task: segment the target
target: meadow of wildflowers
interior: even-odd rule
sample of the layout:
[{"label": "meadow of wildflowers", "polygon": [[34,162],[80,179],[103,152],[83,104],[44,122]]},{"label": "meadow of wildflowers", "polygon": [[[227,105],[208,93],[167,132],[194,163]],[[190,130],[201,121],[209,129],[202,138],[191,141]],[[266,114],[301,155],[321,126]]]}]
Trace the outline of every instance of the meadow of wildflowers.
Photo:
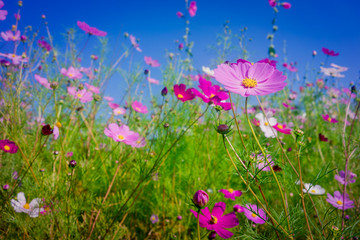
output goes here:
[{"label": "meadow of wildflowers", "polygon": [[[173,14],[185,23],[185,34],[164,60],[144,55],[140,40],[131,33],[123,33],[122,51],[114,58],[108,56],[108,33],[79,19],[65,34],[66,45],[62,47],[56,45],[45,15],[41,16],[42,28],[27,27],[21,30],[18,26],[27,2],[18,1],[18,10],[14,12],[7,11],[7,1],[0,0],[0,21],[12,18],[12,24],[8,26],[1,25],[0,70],[0,239],[325,239],[360,239],[360,200],[358,175],[360,168],[360,98],[357,81],[345,80],[347,67],[336,65],[336,59],[341,53],[326,47],[308,54],[310,59],[323,58],[323,63],[308,69],[302,81],[295,81],[299,76],[298,64],[280,58],[273,43],[278,28],[275,24],[277,15],[284,11],[293,11],[291,3],[274,0],[263,1],[274,14],[268,50],[261,59],[255,59],[246,51],[245,28],[239,32],[237,45],[228,40],[232,33],[227,21],[217,41],[217,57],[212,65],[196,69],[190,30],[190,19],[196,18],[199,9],[196,1],[185,1],[184,8]],[[106,88],[116,88],[108,83],[118,73],[121,77],[121,88],[116,96],[107,95]],[[239,57],[227,59],[231,49],[240,48]],[[134,54],[141,55],[141,63],[135,64],[133,58]],[[152,71],[160,71],[160,75],[152,76]],[[96,48],[88,43],[96,41]],[[81,58],[89,58],[88,64]]]}]

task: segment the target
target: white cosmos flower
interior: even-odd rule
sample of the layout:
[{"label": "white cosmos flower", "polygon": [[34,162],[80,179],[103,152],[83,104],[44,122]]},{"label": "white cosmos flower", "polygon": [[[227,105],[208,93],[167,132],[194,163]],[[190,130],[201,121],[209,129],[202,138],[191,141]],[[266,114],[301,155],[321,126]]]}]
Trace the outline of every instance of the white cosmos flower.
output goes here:
[{"label": "white cosmos flower", "polygon": [[38,217],[39,213],[43,211],[44,211],[44,209],[39,207],[42,201],[40,198],[36,198],[34,199],[29,203],[27,203],[25,196],[23,192],[19,192],[17,196],[17,200],[13,199],[11,199],[11,204],[15,211],[16,212],[23,212],[27,214],[31,217],[33,218]]},{"label": "white cosmos flower", "polygon": [[261,130],[265,133],[265,137],[268,138],[272,137],[273,139],[276,135],[277,137],[277,131],[272,127],[275,126],[277,124],[277,120],[271,116],[274,114],[271,112],[267,112],[266,115],[266,119],[263,113],[259,113],[254,116],[260,121],[260,126]]},{"label": "white cosmos flower", "polygon": [[202,71],[208,75],[212,77],[214,76],[214,71],[212,70],[208,67],[202,66]]},{"label": "white cosmos flower", "polygon": [[329,76],[341,78],[345,77],[345,75],[341,74],[340,73],[344,71],[346,71],[340,68],[336,68],[332,67],[333,68],[329,68],[319,67],[321,68],[321,72],[325,73],[324,74],[324,75]]},{"label": "white cosmos flower", "polygon": [[314,195],[323,195],[325,193],[325,189],[323,188],[319,185],[312,185],[309,183],[304,183],[304,187],[303,191],[304,193],[308,193]]}]

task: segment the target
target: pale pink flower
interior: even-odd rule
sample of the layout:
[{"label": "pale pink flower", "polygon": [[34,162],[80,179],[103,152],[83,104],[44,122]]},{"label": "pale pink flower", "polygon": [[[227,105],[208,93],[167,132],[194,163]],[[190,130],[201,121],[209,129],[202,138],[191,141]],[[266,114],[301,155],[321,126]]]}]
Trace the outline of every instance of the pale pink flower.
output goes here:
[{"label": "pale pink flower", "polygon": [[104,98],[105,100],[110,102],[114,101],[114,98],[108,96],[104,96]]},{"label": "pale pink flower", "polygon": [[80,90],[75,90],[77,89],[73,86],[67,88],[68,94],[74,96],[75,99],[79,99],[80,101],[80,102],[84,103],[89,102],[93,100],[93,96],[92,98],[93,93],[84,89]]},{"label": "pale pink flower", "polygon": [[76,79],[81,79],[82,77],[82,75],[80,71],[78,70],[80,69],[75,68],[71,66],[70,66],[67,71],[65,68],[62,68],[61,70],[61,74],[68,77],[69,78],[73,80]]},{"label": "pale pink flower", "polygon": [[99,88],[94,86],[87,83],[85,83],[85,85],[88,89],[89,90],[94,93],[96,94],[100,94],[100,89]]},{"label": "pale pink flower", "polygon": [[7,54],[0,53],[0,57],[1,56],[11,59],[13,64],[16,65],[20,65],[18,64],[22,63],[28,62],[28,57],[18,56],[19,55],[9,53]]},{"label": "pale pink flower", "polygon": [[[5,20],[8,13],[8,11],[6,10],[0,10],[0,19],[1,21]],[[4,5],[3,1],[0,0],[0,7],[1,9]]]},{"label": "pale pink flower", "polygon": [[145,63],[153,67],[159,67],[160,65],[160,64],[157,60],[153,59],[152,58],[148,56],[144,56]]},{"label": "pale pink flower", "polygon": [[140,102],[136,101],[135,100],[132,104],[132,108],[137,112],[145,114],[148,113],[148,110],[146,106],[141,104]]},{"label": "pale pink flower", "polygon": [[9,30],[5,32],[1,32],[1,34],[2,38],[6,41],[16,41],[20,40],[20,35],[21,35],[19,30],[15,32],[15,33],[14,35],[13,31]]},{"label": "pale pink flower", "polygon": [[102,31],[94,27],[90,27],[89,25],[84,22],[77,21],[77,23],[78,27],[90,35],[99,36],[106,36],[108,32]]},{"label": "pale pink flower", "polygon": [[119,107],[118,107],[114,109],[113,110],[114,115],[121,115],[126,113],[126,109]]},{"label": "pale pink flower", "polygon": [[119,104],[114,103],[110,102],[108,102],[109,107],[113,109],[115,109],[119,107]]},{"label": "pale pink flower", "polygon": [[36,74],[34,76],[36,81],[38,82],[43,86],[48,89],[51,89],[50,84],[47,79],[40,76]]},{"label": "pale pink flower", "polygon": [[143,51],[139,48],[139,44],[138,44],[136,39],[135,36],[131,35],[129,36],[132,46],[133,44],[133,46],[138,52],[142,52]]},{"label": "pale pink flower", "polygon": [[128,145],[133,144],[133,142],[137,141],[138,137],[138,134],[134,132],[130,131],[129,127],[127,125],[123,125],[119,126],[115,123],[112,123],[108,125],[108,128],[105,128],[104,132],[106,136],[107,136],[113,139],[114,141],[119,142],[123,142]]},{"label": "pale pink flower", "polygon": [[148,82],[149,81],[151,83],[155,84],[159,84],[159,80],[157,80],[153,78],[148,77],[146,78]]}]

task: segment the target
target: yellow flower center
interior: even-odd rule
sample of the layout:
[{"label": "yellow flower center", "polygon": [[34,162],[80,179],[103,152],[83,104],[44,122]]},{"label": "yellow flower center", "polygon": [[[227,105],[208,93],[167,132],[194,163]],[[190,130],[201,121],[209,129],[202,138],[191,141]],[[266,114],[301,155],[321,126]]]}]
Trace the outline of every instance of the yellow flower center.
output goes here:
[{"label": "yellow flower center", "polygon": [[215,95],[216,94],[211,94],[209,98],[213,98]]},{"label": "yellow flower center", "polygon": [[123,140],[124,138],[124,136],[122,135],[118,135],[118,139]]},{"label": "yellow flower center", "polygon": [[5,145],[4,148],[7,152],[8,151],[10,150],[10,147],[7,145]]},{"label": "yellow flower center", "polygon": [[256,218],[258,216],[254,213],[253,212],[251,216],[254,218]]},{"label": "yellow flower center", "polygon": [[283,126],[281,125],[276,126],[280,129],[283,129]]},{"label": "yellow flower center", "polygon": [[12,37],[14,41],[16,38],[16,36],[15,36]]},{"label": "yellow flower center", "polygon": [[12,54],[12,57],[15,58],[17,56],[14,54]]},{"label": "yellow flower center", "polygon": [[257,81],[255,79],[251,78],[244,78],[242,82],[242,85],[247,88],[252,88],[257,86]]},{"label": "yellow flower center", "polygon": [[141,109],[137,107],[136,110],[140,112],[141,110]]},{"label": "yellow flower center", "polygon": [[330,117],[328,117],[327,121],[331,122],[332,118]]},{"label": "yellow flower center", "polygon": [[264,125],[267,126],[270,124],[267,122],[265,122]]},{"label": "yellow flower center", "polygon": [[215,216],[211,215],[210,223],[212,224],[216,224],[218,220]]},{"label": "yellow flower center", "polygon": [[343,202],[339,200],[340,201],[335,202],[339,205],[343,205]]},{"label": "yellow flower center", "polygon": [[30,205],[27,203],[22,207],[25,209],[30,209]]},{"label": "yellow flower center", "polygon": [[82,96],[82,94],[78,93],[77,96],[79,98],[83,97]]},{"label": "yellow flower center", "polygon": [[71,73],[69,73],[69,77],[73,77],[73,74]]},{"label": "yellow flower center", "polygon": [[231,188],[227,190],[230,192],[228,193],[233,193],[235,191]]},{"label": "yellow flower center", "polygon": [[316,193],[316,191],[315,190],[311,190],[312,193]]},{"label": "yellow flower center", "polygon": [[58,121],[54,124],[59,128],[63,127],[62,126],[62,124]]},{"label": "yellow flower center", "polygon": [[185,97],[181,94],[178,94],[177,97],[181,99]]}]

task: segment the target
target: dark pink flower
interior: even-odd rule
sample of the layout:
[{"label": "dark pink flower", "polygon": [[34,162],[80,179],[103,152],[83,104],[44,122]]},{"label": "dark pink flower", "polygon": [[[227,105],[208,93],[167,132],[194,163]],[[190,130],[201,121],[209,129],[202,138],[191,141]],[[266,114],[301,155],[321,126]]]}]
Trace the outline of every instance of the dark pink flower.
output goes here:
[{"label": "dark pink flower", "polygon": [[274,126],[272,127],[277,130],[279,132],[286,134],[291,134],[291,129],[287,128],[286,129],[286,124],[280,124],[278,123]]},{"label": "dark pink flower", "polygon": [[[226,204],[223,202],[218,202],[220,203],[215,203],[215,204],[211,213],[207,207],[201,210],[201,213],[199,217],[200,227],[206,228],[206,229],[210,231],[214,231],[222,238],[227,239],[233,236],[233,233],[225,229],[226,228],[231,228],[235,227],[239,225],[239,221],[237,218],[235,213],[233,212],[223,215],[224,212],[226,208]],[[198,217],[198,213],[195,211],[191,209],[190,211],[193,213],[196,218]]]},{"label": "dark pink flower", "polygon": [[323,53],[329,56],[338,56],[339,54],[340,53],[335,53],[334,50],[330,50],[326,48],[323,47],[322,49]]},{"label": "dark pink flower", "polygon": [[234,201],[235,201],[235,197],[239,197],[243,194],[242,193],[240,190],[236,190],[229,188],[231,189],[222,189],[218,191],[222,193],[223,193],[225,198],[229,198],[233,200]]},{"label": "dark pink flower", "polygon": [[196,1],[192,1],[191,3],[190,1],[190,5],[188,10],[191,17],[194,17],[196,15],[197,9]]},{"label": "dark pink flower", "polygon": [[291,4],[287,2],[282,2],[281,5],[284,9],[290,9],[291,8]]},{"label": "dark pink flower", "polygon": [[184,14],[181,12],[179,11],[175,14],[180,18],[184,17]]},{"label": "dark pink flower", "polygon": [[192,90],[194,90],[191,88],[186,90],[186,86],[185,84],[181,84],[179,85],[174,85],[174,93],[177,98],[181,101],[183,102],[191,100],[195,98],[195,95]]},{"label": "dark pink flower", "polygon": [[113,109],[115,109],[119,107],[119,104],[114,103],[110,102],[108,102],[109,107]]},{"label": "dark pink flower", "polygon": [[137,112],[145,114],[148,113],[148,110],[146,106],[137,101],[134,101],[131,106],[132,106],[133,109]]},{"label": "dark pink flower", "polygon": [[20,20],[21,18],[20,14],[16,13],[15,12],[14,16],[16,20]]},{"label": "dark pink flower", "polygon": [[271,7],[275,7],[276,5],[276,0],[268,0],[269,4]]},{"label": "dark pink flower", "polygon": [[234,205],[233,209],[235,210],[233,211],[239,213],[244,212],[244,207],[238,204],[237,204],[235,205]]},{"label": "dark pink flower", "polygon": [[43,40],[38,40],[38,44],[39,46],[47,51],[50,51],[52,49],[50,45],[50,44]]},{"label": "dark pink flower", "polygon": [[18,149],[18,146],[15,144],[16,143],[7,139],[3,140],[0,140],[0,149],[4,151],[5,152],[11,153],[12,154],[16,153]]},{"label": "dark pink flower", "polygon": [[284,67],[288,69],[288,70],[292,72],[296,72],[299,70],[294,66],[293,65],[291,62],[290,64],[284,63],[283,66]]},{"label": "dark pink flower", "polygon": [[153,67],[159,67],[160,65],[160,63],[156,60],[155,60],[148,56],[144,56],[145,63]]},{"label": "dark pink flower", "polygon": [[327,138],[323,135],[320,133],[319,134],[319,140],[324,142],[328,142],[328,138]]},{"label": "dark pink flower", "polygon": [[292,106],[291,106],[286,103],[282,103],[282,104],[285,108],[289,108],[289,109],[293,110],[296,108]]},{"label": "dark pink flower", "polygon": [[257,224],[263,224],[266,222],[267,218],[265,211],[261,208],[258,208],[257,205],[253,204],[249,205],[250,204],[246,204],[246,205],[244,208],[244,214],[248,219]]},{"label": "dark pink flower", "polygon": [[277,61],[275,60],[271,60],[267,58],[263,59],[259,61],[257,62],[259,63],[263,63],[261,62],[266,63],[267,63],[271,65],[275,68],[276,68]]},{"label": "dark pink flower", "polygon": [[331,118],[328,114],[324,115],[324,113],[322,116],[324,120],[329,122],[332,123],[337,123],[338,122],[335,118]]},{"label": "dark pink flower", "polygon": [[106,36],[108,32],[102,31],[94,27],[90,27],[89,25],[84,22],[77,21],[77,23],[78,27],[90,35],[99,36]]}]

